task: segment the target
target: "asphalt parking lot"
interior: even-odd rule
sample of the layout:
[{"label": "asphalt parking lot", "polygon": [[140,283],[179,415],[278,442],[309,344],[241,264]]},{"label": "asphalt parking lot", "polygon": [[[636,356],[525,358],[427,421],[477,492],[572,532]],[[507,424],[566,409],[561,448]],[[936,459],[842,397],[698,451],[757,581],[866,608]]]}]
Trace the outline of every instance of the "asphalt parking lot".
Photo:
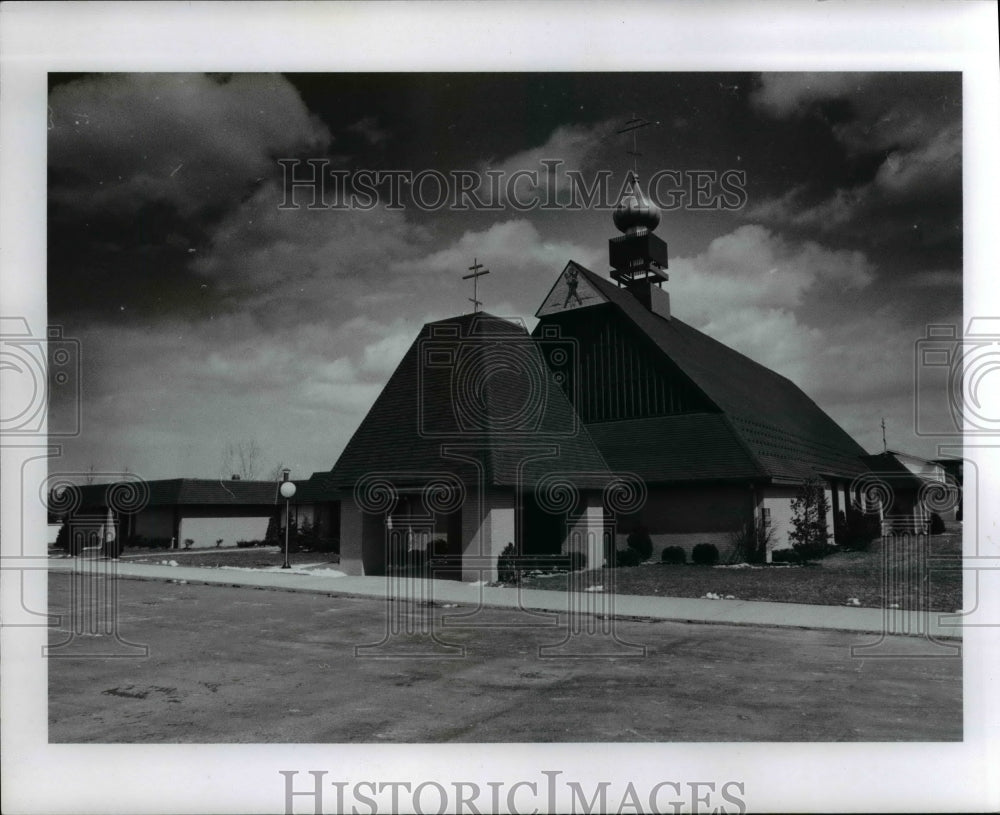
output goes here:
[{"label": "asphalt parking lot", "polygon": [[[142,580],[117,580],[112,597],[114,634],[72,633],[87,615],[68,612],[74,602],[70,575],[55,573],[49,579],[51,612],[65,617],[50,633],[49,690],[49,741],[55,743],[303,743],[482,742],[945,741],[962,739],[962,659],[927,655],[920,638],[892,638],[893,658],[852,658],[850,647],[872,641],[873,634],[664,622],[576,620],[585,630],[569,632],[564,620],[509,610],[433,607],[375,599]],[[420,634],[427,626],[437,637]]]}]

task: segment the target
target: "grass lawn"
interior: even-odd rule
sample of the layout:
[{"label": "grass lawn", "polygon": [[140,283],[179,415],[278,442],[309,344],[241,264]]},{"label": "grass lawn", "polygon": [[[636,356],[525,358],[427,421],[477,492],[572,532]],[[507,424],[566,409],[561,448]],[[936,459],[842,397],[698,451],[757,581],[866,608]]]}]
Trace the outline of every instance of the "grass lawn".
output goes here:
[{"label": "grass lawn", "polygon": [[[752,567],[718,567],[665,565],[652,561],[633,568],[601,569],[574,575],[575,587],[601,585],[620,594],[653,595],[699,598],[711,593],[738,599],[842,606],[855,597],[861,606],[881,608],[896,602],[900,607],[952,612],[962,607],[962,572],[958,569],[921,569],[912,551],[892,558],[888,572],[885,566],[881,541],[874,541],[869,552],[840,552],[808,565],[779,565]],[[284,552],[276,546],[240,549],[129,551],[123,557],[123,562],[156,563],[175,561],[182,566],[264,568],[281,566]],[[929,555],[955,566],[961,561],[961,524],[949,524],[946,533],[929,537]],[[292,552],[289,559],[293,566],[308,565],[337,568],[339,555],[327,552]],[[553,575],[526,575],[521,583],[524,588],[566,590],[569,582],[565,574]],[[920,580],[902,579],[907,574],[920,574]]]},{"label": "grass lawn", "polygon": [[[263,547],[206,549],[196,550],[128,550],[123,554],[122,561],[126,563],[142,563],[159,564],[165,561],[176,561],[178,565],[188,567],[218,568],[225,566],[245,568],[264,568],[281,566],[284,561],[283,548],[272,546]],[[339,563],[339,557],[336,553],[326,552],[289,552],[289,561],[293,566],[321,564],[329,568],[336,568]]]},{"label": "grass lawn", "polygon": [[[962,572],[955,567],[948,570],[921,568],[917,565],[919,558],[912,552],[892,556],[888,571],[885,566],[881,541],[874,541],[869,552],[840,552],[808,565],[778,565],[754,567],[720,567],[664,565],[652,561],[633,568],[591,570],[582,575],[584,586],[600,585],[619,594],[703,597],[709,592],[742,600],[770,601],[845,606],[850,598],[856,598],[861,606],[881,608],[896,602],[900,607],[952,612],[962,607]],[[946,534],[930,536],[928,555],[943,559],[951,566],[961,561],[961,526],[950,523]],[[568,582],[565,575],[551,576],[530,575],[523,578],[523,588],[565,589]],[[580,575],[575,575],[574,584],[580,586]]]}]

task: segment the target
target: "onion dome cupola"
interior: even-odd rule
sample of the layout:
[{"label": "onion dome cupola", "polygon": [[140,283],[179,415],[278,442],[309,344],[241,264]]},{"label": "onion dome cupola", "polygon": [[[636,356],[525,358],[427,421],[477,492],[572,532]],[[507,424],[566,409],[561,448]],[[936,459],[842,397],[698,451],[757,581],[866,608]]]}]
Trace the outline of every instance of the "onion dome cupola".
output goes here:
[{"label": "onion dome cupola", "polygon": [[636,234],[644,229],[651,232],[657,227],[660,221],[660,209],[647,198],[638,182],[637,174],[632,173],[629,180],[629,184],[620,201],[613,212],[613,221],[618,230],[625,234]]},{"label": "onion dome cupola", "polygon": [[633,171],[613,215],[614,224],[622,234],[609,240],[609,262],[612,268],[610,275],[619,285],[628,289],[649,309],[669,320],[669,296],[661,290],[663,282],[669,279],[665,270],[668,264],[667,244],[653,233],[660,221],[660,209],[648,199],[641,188],[637,174]]}]

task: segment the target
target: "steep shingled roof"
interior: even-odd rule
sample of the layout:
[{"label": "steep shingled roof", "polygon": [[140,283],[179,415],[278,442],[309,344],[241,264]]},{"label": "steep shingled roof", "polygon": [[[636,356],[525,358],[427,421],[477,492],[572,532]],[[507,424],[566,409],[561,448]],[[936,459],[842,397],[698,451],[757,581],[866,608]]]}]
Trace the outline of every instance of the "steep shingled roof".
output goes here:
[{"label": "steep shingled roof", "polygon": [[[672,361],[714,404],[725,417],[725,425],[687,415],[653,420],[637,420],[588,426],[610,464],[618,464],[617,444],[621,443],[633,450],[630,469],[644,473],[650,481],[672,480],[689,471],[691,478],[730,478],[754,473],[778,482],[800,482],[821,473],[851,478],[868,471],[864,450],[793,382],[675,318],[666,319],[646,309],[631,293],[570,260],[579,273],[610,302],[587,309],[596,318],[600,310],[614,309],[640,330],[656,349]],[[703,444],[696,452],[686,441],[670,437],[672,425],[678,434],[697,432]],[[642,445],[643,433],[660,441]],[[666,449],[678,452],[676,460],[666,460]],[[737,447],[743,447],[748,457],[740,457]]]},{"label": "steep shingled roof", "polygon": [[441,472],[457,476],[465,485],[477,484],[480,468],[486,485],[531,486],[548,473],[574,473],[577,486],[602,486],[608,479],[607,465],[563,393],[535,343],[522,326],[483,312],[450,318],[424,326],[333,467],[329,483],[345,489],[376,473],[388,473],[396,485],[423,485]]},{"label": "steep shingled roof", "polygon": [[667,416],[588,424],[588,430],[611,467],[617,471],[634,473],[648,482],[665,483],[697,480],[742,481],[760,479],[767,475],[737,435],[722,413],[690,413]]}]

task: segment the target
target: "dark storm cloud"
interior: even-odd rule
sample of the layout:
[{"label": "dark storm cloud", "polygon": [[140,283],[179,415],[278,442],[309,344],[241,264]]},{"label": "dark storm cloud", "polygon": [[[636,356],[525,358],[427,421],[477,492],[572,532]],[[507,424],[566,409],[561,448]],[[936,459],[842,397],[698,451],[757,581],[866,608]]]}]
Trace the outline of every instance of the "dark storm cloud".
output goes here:
[{"label": "dark storm cloud", "polygon": [[[172,205],[182,216],[191,216],[221,203],[225,205],[255,180],[274,171],[274,156],[324,148],[330,137],[324,126],[307,110],[293,87],[283,77],[272,75],[130,74],[90,76],[55,88],[50,97],[49,167],[66,178],[65,186],[51,190],[51,198],[84,211],[127,213],[144,204],[161,202]],[[73,195],[83,189],[87,195]]]},{"label": "dark storm cloud", "polygon": [[50,308],[57,317],[65,312],[90,310],[106,319],[148,318],[179,310],[198,315],[218,306],[190,265],[209,239],[215,222],[278,170],[274,158],[326,149],[330,136],[324,125],[306,109],[293,86],[277,75],[132,74],[83,76],[54,86],[50,94],[49,166]]},{"label": "dark storm cloud", "polygon": [[844,151],[836,183],[817,183],[817,176],[801,178],[784,192],[750,206],[745,217],[791,229],[799,229],[853,244],[870,252],[889,276],[903,271],[951,269],[956,276],[961,276],[962,163],[961,78],[959,74],[765,74],[750,100],[753,106],[774,120],[801,126],[805,122],[827,130]]}]

